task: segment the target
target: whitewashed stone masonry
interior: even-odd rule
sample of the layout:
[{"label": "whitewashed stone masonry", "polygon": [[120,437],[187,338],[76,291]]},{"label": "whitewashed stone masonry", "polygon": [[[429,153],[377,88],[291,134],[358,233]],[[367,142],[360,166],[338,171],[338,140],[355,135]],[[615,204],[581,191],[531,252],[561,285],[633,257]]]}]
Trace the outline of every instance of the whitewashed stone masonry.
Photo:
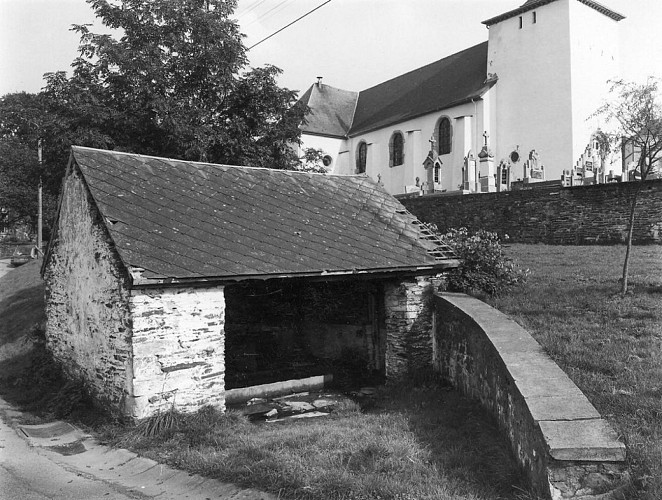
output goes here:
[{"label": "whitewashed stone masonry", "polygon": [[193,412],[206,404],[225,410],[224,387],[224,326],[225,308],[224,287],[217,286],[210,288],[177,288],[135,289],[131,292],[130,307],[133,324],[133,400],[132,417],[142,418],[173,407],[180,411]]}]

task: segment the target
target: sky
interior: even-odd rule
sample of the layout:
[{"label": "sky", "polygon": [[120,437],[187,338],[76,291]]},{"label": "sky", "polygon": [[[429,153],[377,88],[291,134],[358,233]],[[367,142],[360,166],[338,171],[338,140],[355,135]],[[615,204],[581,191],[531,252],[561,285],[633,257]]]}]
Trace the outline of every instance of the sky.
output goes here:
[{"label": "sky", "polygon": [[[324,83],[348,90],[363,90],[391,78],[487,40],[489,30],[480,22],[520,6],[525,0],[332,0],[319,9],[280,33],[252,48],[248,53],[250,65],[254,67],[272,64],[284,70],[278,83],[290,89],[304,91],[322,75]],[[70,30],[72,24],[92,23],[94,32],[104,32],[103,27],[85,0],[0,0],[0,95],[17,91],[37,92],[44,86],[43,73],[61,70],[68,71],[73,60],[77,55],[78,36]],[[620,23],[623,75],[627,80],[642,81],[652,75],[662,78],[662,46],[656,38],[662,13],[662,0],[600,0],[604,5],[626,16]],[[327,0],[239,0],[235,16],[245,37],[245,46],[250,47]]]}]

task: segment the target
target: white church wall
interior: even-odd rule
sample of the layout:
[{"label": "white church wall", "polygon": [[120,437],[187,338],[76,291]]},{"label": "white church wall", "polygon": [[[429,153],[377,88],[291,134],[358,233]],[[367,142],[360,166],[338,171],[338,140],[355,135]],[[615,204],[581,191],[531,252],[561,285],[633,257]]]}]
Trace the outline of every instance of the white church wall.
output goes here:
[{"label": "white church wall", "polygon": [[301,144],[298,149],[298,156],[301,158],[305,149],[309,148],[320,149],[326,154],[331,157],[331,164],[329,167],[329,171],[335,171],[338,166],[338,162],[342,163],[342,153],[345,140],[341,138],[336,138],[320,136],[302,133],[301,138]]},{"label": "white church wall", "polygon": [[[462,169],[465,156],[471,149],[476,156],[482,145],[482,134],[489,126],[483,112],[483,100],[469,103],[426,115],[351,138],[347,142],[349,161],[346,167],[335,169],[333,173],[346,174],[355,173],[357,152],[360,142],[365,141],[368,146],[367,150],[366,173],[375,180],[381,180],[386,190],[392,194],[405,193],[406,187],[413,188],[416,184],[416,177],[421,184],[428,179],[423,163],[430,149],[430,137],[436,133],[436,128],[441,117],[448,117],[452,125],[452,144],[451,153],[440,156],[443,166],[441,172],[441,182],[437,189],[457,191],[462,181]],[[399,166],[389,167],[389,141],[396,130],[402,132],[404,137],[404,163]],[[460,117],[465,117],[465,121],[469,123],[469,132],[464,132],[466,128],[461,122]],[[463,132],[457,129],[463,126]]]},{"label": "white church wall", "polygon": [[589,118],[608,96],[609,85],[608,80],[618,78],[620,74],[619,33],[620,23],[577,1],[573,1],[570,6],[571,58],[571,81],[573,101],[572,125],[573,129],[573,164],[577,161],[589,143],[591,136],[601,125],[600,117]]},{"label": "white church wall", "polygon": [[[558,0],[490,26],[489,31],[488,62],[487,72],[498,75],[498,81],[492,91],[492,109],[494,128],[492,140],[497,163],[518,147],[522,158],[526,158],[533,148],[538,152],[547,172],[547,179],[561,178],[562,170],[573,162],[572,109],[570,49],[569,3],[576,0]],[[522,161],[513,168],[513,179],[522,178]]]}]

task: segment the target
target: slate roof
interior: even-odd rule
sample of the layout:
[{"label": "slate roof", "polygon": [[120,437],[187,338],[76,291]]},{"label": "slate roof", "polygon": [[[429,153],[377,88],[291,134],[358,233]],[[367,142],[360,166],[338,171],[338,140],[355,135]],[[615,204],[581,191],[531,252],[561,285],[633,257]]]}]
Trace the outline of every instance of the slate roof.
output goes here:
[{"label": "slate roof", "polygon": [[312,111],[307,117],[309,123],[301,128],[304,133],[341,137],[354,136],[477,99],[481,97],[496,81],[487,79],[487,41],[382,83],[357,94],[324,85],[318,88],[315,83],[299,100],[307,103]]},{"label": "slate roof", "polygon": [[[502,21],[519,15],[544,5],[554,2],[555,0],[528,0],[518,8],[481,22],[488,27]],[[618,22],[626,17],[593,0],[577,0],[580,2],[592,8]]]},{"label": "slate roof", "polygon": [[349,135],[353,136],[420,116],[479,98],[493,85],[495,81],[487,81],[487,41],[479,44],[360,92],[356,110]]},{"label": "slate roof", "polygon": [[306,117],[307,123],[301,127],[302,132],[331,137],[344,138],[347,134],[351,125],[353,114],[357,104],[358,93],[340,89],[324,84],[313,84],[299,100],[307,104],[310,110]]},{"label": "slate roof", "polygon": [[135,284],[276,277],[317,276],[350,273],[414,272],[424,274],[457,265],[453,252],[428,232],[422,224],[380,186],[366,176],[343,176],[199,163],[73,146],[71,163],[78,166],[125,266],[131,271]]}]

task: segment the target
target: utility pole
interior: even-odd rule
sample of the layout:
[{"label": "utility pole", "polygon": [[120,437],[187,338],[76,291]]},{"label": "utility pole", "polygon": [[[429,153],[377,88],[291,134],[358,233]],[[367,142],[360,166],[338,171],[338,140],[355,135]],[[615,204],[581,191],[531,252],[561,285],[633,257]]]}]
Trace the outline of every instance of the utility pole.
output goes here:
[{"label": "utility pole", "polygon": [[42,157],[42,141],[41,137],[38,141],[38,159],[40,170],[40,176],[38,190],[38,223],[37,246],[38,249],[37,256],[39,256],[42,254],[42,228],[43,224],[42,201],[42,188],[41,171],[43,162]]}]

